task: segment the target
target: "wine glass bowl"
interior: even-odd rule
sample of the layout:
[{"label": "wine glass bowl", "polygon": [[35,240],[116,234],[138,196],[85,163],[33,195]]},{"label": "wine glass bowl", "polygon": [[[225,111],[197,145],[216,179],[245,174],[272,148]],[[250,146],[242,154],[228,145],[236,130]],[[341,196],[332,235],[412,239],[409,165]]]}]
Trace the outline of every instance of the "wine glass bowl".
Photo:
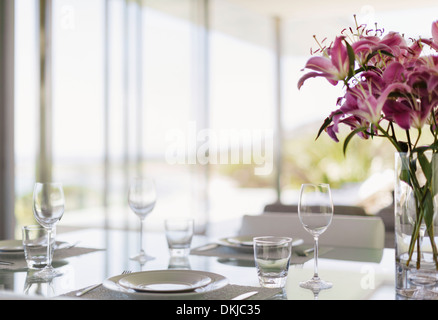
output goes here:
[{"label": "wine glass bowl", "polygon": [[313,290],[319,290],[331,288],[333,284],[320,279],[318,273],[318,244],[319,236],[326,231],[331,223],[333,215],[333,204],[330,187],[328,184],[303,184],[301,188],[298,209],[299,219],[305,230],[313,236],[314,240],[314,276],[310,280],[300,283],[301,287]]},{"label": "wine glass bowl", "polygon": [[143,249],[143,222],[147,215],[151,213],[155,206],[157,198],[155,183],[153,179],[145,177],[138,177],[133,180],[129,188],[128,197],[128,202],[129,206],[133,212],[137,215],[140,220],[140,251],[138,254],[131,258],[131,260],[135,260],[141,262],[139,263],[144,263],[155,258],[147,255]]},{"label": "wine glass bowl", "polygon": [[35,275],[36,277],[48,280],[61,274],[52,267],[53,242],[52,236],[54,236],[56,229],[56,225],[63,216],[65,207],[65,201],[62,183],[52,183],[54,182],[43,183],[37,182],[34,187],[33,196],[33,211],[36,221],[42,226],[47,229],[47,241],[48,245],[47,249],[48,263],[46,267]]}]

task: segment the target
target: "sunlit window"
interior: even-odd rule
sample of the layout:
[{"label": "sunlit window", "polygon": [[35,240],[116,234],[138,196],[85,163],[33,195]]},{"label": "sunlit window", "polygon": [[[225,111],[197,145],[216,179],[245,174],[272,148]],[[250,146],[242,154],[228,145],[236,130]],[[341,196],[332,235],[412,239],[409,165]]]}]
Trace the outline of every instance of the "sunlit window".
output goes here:
[{"label": "sunlit window", "polygon": [[[313,37],[329,42],[344,28],[354,25],[353,14],[357,14],[358,22],[404,33],[406,38],[419,36],[430,37],[430,24],[436,17],[437,7],[400,8],[351,5],[336,11],[290,2],[290,9],[275,13],[275,7],[237,0],[175,0],[171,1],[77,0],[53,0],[50,40],[52,45],[50,62],[52,82],[50,94],[52,112],[46,113],[40,110],[39,1],[16,0],[16,126],[16,213],[18,227],[32,220],[31,195],[40,165],[40,117],[47,117],[52,123],[50,138],[51,152],[50,165],[53,180],[63,182],[66,194],[66,213],[59,227],[99,226],[137,228],[137,219],[127,206],[126,198],[130,179],[140,173],[152,176],[157,181],[158,203],[145,226],[152,228],[161,227],[165,216],[192,215],[197,219],[201,232],[205,230],[207,222],[238,217],[246,213],[261,212],[266,204],[276,202],[277,164],[274,158],[278,141],[276,120],[280,116],[283,130],[281,179],[280,184],[283,202],[296,202],[296,189],[303,183],[316,180],[331,183],[335,189],[335,200],[360,204],[367,199],[359,191],[365,180],[392,167],[392,154],[387,152],[383,143],[352,144],[347,157],[342,154],[342,145],[334,143],[325,135],[315,142],[315,136],[322,122],[334,108],[343,88],[331,86],[321,79],[310,80],[299,92],[296,85],[306,61],[317,44]],[[274,19],[281,20],[281,115],[277,106],[276,39]]]}]

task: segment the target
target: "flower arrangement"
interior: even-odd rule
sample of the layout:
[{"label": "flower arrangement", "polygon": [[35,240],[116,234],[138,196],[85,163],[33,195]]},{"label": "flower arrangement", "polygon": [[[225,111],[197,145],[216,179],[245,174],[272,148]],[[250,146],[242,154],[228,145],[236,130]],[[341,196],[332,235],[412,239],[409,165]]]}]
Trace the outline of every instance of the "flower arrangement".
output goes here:
[{"label": "flower arrangement", "polygon": [[[355,17],[356,27],[346,29],[327,47],[317,41],[319,46],[317,53],[308,60],[304,68],[311,71],[302,76],[298,83],[298,89],[310,78],[323,77],[332,85],[342,84],[344,88],[343,95],[337,99],[337,109],[326,118],[318,133],[317,139],[323,131],[338,143],[339,125],[345,125],[352,130],[345,138],[343,148],[345,154],[351,138],[358,136],[363,139],[378,137],[386,138],[395,148],[396,152],[409,154],[405,164],[408,174],[399,177],[413,189],[416,201],[416,213],[417,217],[410,243],[408,265],[417,244],[417,254],[420,255],[420,230],[425,224],[432,243],[435,264],[438,270],[438,250],[433,237],[433,198],[438,190],[433,190],[432,181],[432,165],[425,155],[426,151],[438,152],[438,54],[438,20],[432,23],[432,38],[405,39],[403,35],[396,32],[385,33],[381,28],[369,29],[364,25],[359,25]],[[422,185],[415,176],[417,162],[425,174],[427,182]],[[426,145],[419,145],[421,137],[427,134],[432,140]],[[418,258],[417,269],[420,263]]]}]

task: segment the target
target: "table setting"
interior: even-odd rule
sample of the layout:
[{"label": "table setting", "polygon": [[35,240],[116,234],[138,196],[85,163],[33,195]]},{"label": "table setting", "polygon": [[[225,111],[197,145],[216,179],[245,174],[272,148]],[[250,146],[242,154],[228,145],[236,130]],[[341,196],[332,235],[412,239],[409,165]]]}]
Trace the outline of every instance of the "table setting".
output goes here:
[{"label": "table setting", "polygon": [[[185,300],[274,299],[281,298],[286,299],[285,290],[290,263],[301,264],[317,256],[319,249],[317,245],[305,247],[303,239],[293,239],[289,237],[263,236],[239,236],[222,238],[213,243],[209,243],[190,249],[193,236],[193,218],[180,218],[165,221],[165,236],[170,256],[184,259],[191,255],[217,257],[219,262],[225,264],[224,258],[226,257],[233,261],[243,260],[257,275],[259,286],[244,286],[230,283],[227,277],[218,273],[208,271],[185,269],[152,270],[133,272],[126,270],[120,274],[106,278],[103,282],[64,294],[65,297],[92,299],[100,299]],[[302,192],[304,198],[301,202],[303,224],[310,233],[318,228],[317,235],[323,233],[330,223],[333,212],[333,206],[331,202],[329,185],[312,185],[312,192]],[[312,214],[307,210],[306,199],[322,198],[326,206],[320,206],[321,212]],[[142,206],[148,207],[150,212],[155,202],[155,197],[149,198],[141,203],[138,195],[136,206],[130,205],[140,212]],[[147,256],[149,261],[156,259],[142,250],[142,256]],[[324,282],[319,289],[322,290],[332,288]],[[316,282],[317,273],[315,268],[315,275],[310,281]],[[309,227],[309,220],[313,224]],[[296,251],[293,259],[291,255]],[[135,191],[140,194],[141,190]]]},{"label": "table setting", "polygon": [[22,240],[6,240],[0,241],[0,270],[21,271],[31,270],[36,271],[35,278],[48,281],[55,277],[62,275],[51,264],[56,261],[57,265],[64,259],[100,250],[102,249],[82,247],[78,246],[79,242],[69,243],[55,240],[56,234],[56,225],[64,214],[64,195],[63,188],[61,183],[43,183],[37,182],[34,187],[33,198],[33,211],[35,220],[39,224],[22,226]]},{"label": "table setting", "polygon": [[[187,261],[189,255],[193,254],[191,246],[194,235],[194,219],[190,217],[180,217],[164,220],[164,233],[170,257],[174,264],[167,269],[132,272],[126,269],[120,274],[106,278],[104,281],[81,289],[66,293],[64,297],[91,299],[101,299],[110,300],[114,299],[151,300],[216,300],[267,299],[283,293],[282,287],[269,288],[231,284],[227,277],[218,273],[200,270],[193,270],[189,267],[182,264],[175,266],[175,261]],[[131,209],[140,219],[142,224],[146,215],[152,211],[156,202],[156,194],[154,184],[150,179],[141,179],[137,178],[131,186],[128,197],[128,201]],[[142,241],[140,241],[140,253],[129,259],[143,265],[158,258],[144,251]],[[245,247],[254,259],[252,243],[245,243]],[[140,227],[140,237],[144,236],[143,231]]]},{"label": "table setting", "polygon": [[[24,247],[21,240],[5,240],[0,242],[0,270],[19,271],[26,271],[28,269],[28,263],[25,258]],[[98,251],[105,250],[100,248],[92,248],[79,246],[80,242],[72,243],[73,244],[61,241],[56,241],[53,256],[54,264],[58,264],[64,259]]]},{"label": "table setting", "polygon": [[[49,224],[24,226],[22,240],[10,240],[0,241],[0,270],[16,272],[27,272],[24,292],[31,292],[30,288],[34,283],[38,285],[56,283],[61,289],[53,289],[48,298],[62,299],[109,300],[284,300],[305,294],[300,289],[308,291],[331,291],[333,296],[343,283],[338,273],[322,273],[322,278],[326,281],[319,288],[318,257],[329,261],[339,249],[324,243],[320,247],[317,241],[319,236],[327,230],[332,222],[333,208],[328,185],[304,185],[299,204],[299,216],[301,227],[314,238],[315,244],[305,240],[302,233],[272,234],[252,233],[246,228],[241,227],[246,233],[239,232],[233,236],[213,238],[194,234],[195,218],[180,216],[172,218],[163,218],[163,231],[143,234],[143,227],[136,231],[117,230],[84,230],[63,234],[59,238],[54,227],[60,217],[53,218],[53,212],[40,204],[37,195],[34,205],[34,213],[48,218]],[[135,192],[130,190],[129,201],[130,207],[143,223],[144,218],[153,210],[157,199],[153,184],[139,184],[137,179]],[[309,281],[307,270],[313,259],[313,275]],[[353,272],[351,279],[361,279],[361,273]],[[315,201],[321,203],[316,213],[313,205]],[[358,287],[357,296],[364,296],[363,290]],[[52,269],[50,278],[44,273],[48,268]],[[69,281],[75,281],[76,285],[70,285]],[[139,233],[141,241],[137,243]],[[38,250],[36,256],[32,250]],[[311,188],[310,193],[304,188]],[[40,294],[33,288],[33,293]],[[83,240],[87,245],[81,246]]]},{"label": "table setting", "polygon": [[215,273],[197,270],[152,270],[131,273],[130,271],[125,271],[121,274],[107,278],[100,284],[91,286],[92,290],[86,291],[89,287],[67,293],[62,297],[76,298],[80,297],[86,299],[97,300],[234,300],[249,300],[253,299],[258,300],[271,299],[284,294],[282,288],[268,288],[231,284],[225,276]]}]

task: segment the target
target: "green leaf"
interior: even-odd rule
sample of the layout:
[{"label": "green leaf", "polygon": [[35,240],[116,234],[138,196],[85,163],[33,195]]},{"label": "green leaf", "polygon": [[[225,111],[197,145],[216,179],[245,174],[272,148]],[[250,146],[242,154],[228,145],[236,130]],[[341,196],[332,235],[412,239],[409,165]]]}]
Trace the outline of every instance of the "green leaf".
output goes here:
[{"label": "green leaf", "polygon": [[432,145],[428,146],[421,146],[413,149],[412,152],[413,153],[423,153],[427,151],[432,149]]},{"label": "green leaf", "polygon": [[389,52],[384,50],[380,50],[379,52],[384,55],[388,56],[392,58],[395,58],[395,56]]},{"label": "green leaf", "polygon": [[354,73],[355,59],[355,54],[353,49],[351,45],[346,41],[345,42],[347,49],[349,60],[349,78],[353,77]]},{"label": "green leaf", "polygon": [[349,143],[352,138],[357,134],[361,132],[366,132],[368,128],[366,127],[359,127],[351,132],[346,138],[344,142],[343,149],[344,156],[346,154],[346,150]]},{"label": "green leaf", "polygon": [[394,58],[394,54],[393,56],[390,52],[383,50],[376,50],[378,51],[371,52],[367,57],[365,64],[367,64],[375,55],[380,54],[388,56]]},{"label": "green leaf", "polygon": [[430,226],[433,230],[433,228],[434,208],[432,195],[431,194],[429,190],[427,190],[426,193],[424,200],[423,206],[424,212],[424,220],[426,225],[429,230]]},{"label": "green leaf", "polygon": [[428,160],[424,153],[425,152],[419,152],[418,155],[418,159],[421,167],[425,176],[428,180],[432,177],[432,169],[431,164]]},{"label": "green leaf", "polygon": [[318,132],[317,136],[315,140],[317,140],[323,131],[331,124],[333,120],[332,117],[327,117],[324,121],[323,125],[321,127]]},{"label": "green leaf", "polygon": [[434,153],[432,156],[431,165],[432,174],[431,177],[430,186],[432,194],[433,197],[437,195],[438,193],[438,155]]}]

